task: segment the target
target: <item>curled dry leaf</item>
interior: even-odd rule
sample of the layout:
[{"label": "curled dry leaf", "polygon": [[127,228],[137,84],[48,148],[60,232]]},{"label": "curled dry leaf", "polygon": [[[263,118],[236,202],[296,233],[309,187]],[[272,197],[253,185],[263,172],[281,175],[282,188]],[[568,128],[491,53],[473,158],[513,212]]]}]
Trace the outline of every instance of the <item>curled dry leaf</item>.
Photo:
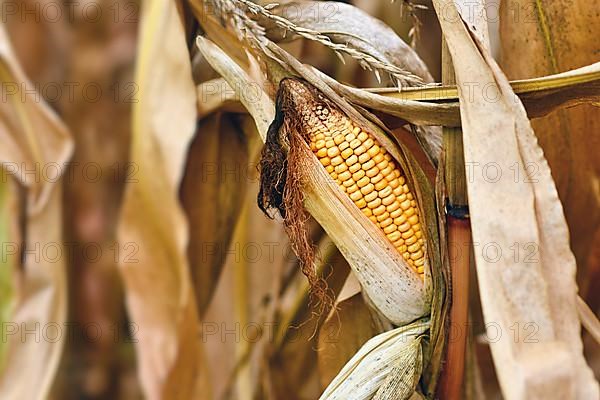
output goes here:
[{"label": "curled dry leaf", "polygon": [[[598,386],[583,357],[579,320],[576,307],[575,261],[568,244],[568,233],[561,205],[546,161],[539,147],[522,103],[518,101],[506,78],[487,50],[475,42],[460,17],[453,2],[449,0],[433,0],[452,57],[459,91],[464,140],[465,162],[469,165],[479,162],[496,163],[504,172],[514,165],[521,177],[517,182],[512,174],[504,173],[491,182],[478,173],[467,184],[474,243],[492,244],[504,254],[494,260],[477,250],[475,256],[485,322],[497,324],[503,334],[491,347],[503,395],[510,399],[555,397],[586,399],[599,397]],[[515,323],[522,324],[531,323],[535,330],[535,341],[515,341],[506,334]],[[485,97],[483,91],[475,91],[470,99],[465,85],[470,82],[495,88],[499,100],[493,103]],[[515,245],[523,247],[529,245],[536,250],[533,258],[506,256]],[[528,179],[526,167],[530,163],[539,169],[534,179]]]},{"label": "curled dry leaf", "polygon": [[421,344],[422,336],[429,327],[429,320],[419,320],[408,325],[377,335],[365,343],[361,348],[346,364],[323,393],[319,400],[351,399],[356,400],[381,399],[408,399],[413,395],[421,374],[422,364],[422,353]]},{"label": "curled dry leaf", "polygon": [[[565,212],[571,236],[571,245],[578,262],[578,275],[582,296],[586,298],[589,289],[590,299],[597,306],[600,302],[593,287],[599,281],[596,276],[588,276],[587,272],[600,267],[599,258],[593,253],[598,247],[600,212],[600,200],[596,186],[600,176],[600,163],[596,151],[600,145],[599,136],[590,133],[600,132],[600,107],[583,106],[575,108],[562,110],[531,122],[550,165]],[[600,4],[596,1],[574,0],[536,1],[535,5],[528,1],[516,0],[510,7],[503,3],[500,9],[500,33],[502,40],[502,66],[509,78],[514,79],[534,78],[579,68],[594,62],[598,69],[598,41],[594,39],[600,37],[600,26],[598,20],[600,13]],[[593,87],[594,83],[583,84],[582,89]],[[600,101],[596,96],[596,105],[600,105]],[[523,53],[529,57],[519,57]]]},{"label": "curled dry leaf", "polygon": [[66,294],[67,286],[64,256],[52,261],[31,252],[25,252],[25,259],[21,265],[22,245],[44,248],[50,246],[63,254],[61,222],[62,215],[60,173],[50,179],[41,179],[42,173],[48,165],[59,165],[58,171],[62,171],[72,151],[73,143],[65,126],[43,101],[25,76],[15,57],[3,26],[0,26],[0,78],[6,99],[0,106],[0,137],[3,144],[0,148],[0,158],[3,186],[14,179],[27,189],[27,202],[23,242],[13,236],[2,245],[7,249],[12,246],[11,254],[4,254],[18,269],[15,303],[9,324],[15,327],[16,332],[8,337],[5,366],[0,377],[0,391],[5,399],[43,399],[47,397],[59,362],[64,342],[64,335],[55,341],[41,340],[22,340],[17,331],[25,326],[29,330],[36,331],[35,326],[64,326],[67,311]]},{"label": "curled dry leaf", "polygon": [[[306,28],[316,31],[329,38],[332,42],[346,45],[387,63],[396,66],[417,76],[424,82],[432,82],[433,80],[425,64],[414,50],[408,45],[386,24],[352,5],[340,2],[326,1],[294,1],[272,8],[271,13],[284,18],[301,28]],[[283,28],[270,19],[263,17],[257,20],[266,30],[267,37],[276,42],[296,39],[300,37],[297,33]]]},{"label": "curled dry leaf", "polygon": [[138,328],[136,336],[140,378],[145,395],[150,399],[166,398],[173,399],[208,398],[210,392],[199,333],[198,316],[186,253],[188,241],[187,223],[178,199],[178,191],[188,147],[196,126],[196,95],[183,28],[174,2],[159,0],[143,3],[136,75],[139,97],[133,108],[131,160],[138,168],[137,181],[129,183],[126,188],[118,232],[119,243],[137,248],[134,262],[122,259],[120,267],[126,290],[126,301],[132,321]]}]

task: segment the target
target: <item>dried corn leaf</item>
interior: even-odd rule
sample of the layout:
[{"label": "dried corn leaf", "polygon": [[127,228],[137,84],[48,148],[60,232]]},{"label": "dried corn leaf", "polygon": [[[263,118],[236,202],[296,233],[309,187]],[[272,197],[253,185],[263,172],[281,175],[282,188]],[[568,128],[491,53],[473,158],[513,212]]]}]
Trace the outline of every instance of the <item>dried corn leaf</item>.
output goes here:
[{"label": "dried corn leaf", "polygon": [[[0,391],[5,399],[42,399],[47,397],[59,362],[65,338],[62,334],[54,340],[39,340],[40,327],[62,327],[65,322],[67,309],[66,296],[67,284],[61,227],[62,217],[60,176],[72,151],[73,144],[67,130],[58,118],[42,100],[25,76],[12,51],[3,25],[0,29],[0,79],[5,99],[0,106],[0,138],[3,144],[0,148],[0,161],[3,167],[1,172],[11,174],[11,179],[3,174],[3,183],[12,182],[12,177],[27,189],[27,199],[24,243],[12,236],[4,244],[3,255],[12,263],[20,266],[17,281],[15,304],[9,323],[15,331],[8,337],[9,325],[6,326],[8,352],[0,380]],[[24,329],[34,333],[31,339],[21,340]],[[43,175],[50,164],[57,172],[51,176]],[[54,249],[53,258],[42,253],[43,249]],[[24,261],[21,266],[21,252],[24,252]]]},{"label": "dried corn leaf", "polygon": [[[476,163],[495,163],[503,173],[490,182],[485,175],[473,174],[467,182],[474,243],[492,246],[503,253],[495,259],[476,249],[476,263],[485,322],[498,325],[502,335],[491,346],[503,394],[509,399],[554,397],[587,399],[598,397],[598,386],[584,360],[576,304],[577,288],[574,280],[575,260],[568,246],[568,231],[549,168],[537,143],[523,106],[516,98],[506,78],[485,48],[474,42],[451,0],[433,0],[453,60],[459,92],[465,152],[467,167]],[[534,336],[515,341],[508,333],[515,324],[533,324]],[[483,90],[475,90],[470,98],[467,85],[468,83],[494,88],[499,100],[491,103]],[[530,245],[536,250],[532,257],[507,255],[515,245],[521,247]],[[538,169],[535,177],[527,174],[527,165],[533,165]],[[517,182],[509,170],[510,165],[517,170],[521,178]]]},{"label": "dried corn leaf", "polygon": [[[510,79],[525,79],[567,71],[595,62],[597,76],[600,69],[598,61],[599,48],[598,41],[593,39],[600,37],[600,3],[596,1],[573,0],[537,1],[533,4],[522,0],[517,0],[509,6],[502,4],[500,18],[500,33],[502,40],[502,66]],[[600,143],[598,136],[589,134],[600,131],[600,109],[591,105],[558,111],[543,118],[531,122],[550,165],[565,212],[571,236],[571,246],[578,263],[578,275],[582,296],[586,297],[589,287],[599,280],[586,276],[586,270],[600,267],[599,258],[593,254],[598,244],[600,216],[600,199],[598,195],[597,184],[600,177],[600,164],[597,153]],[[581,85],[583,89],[600,86],[597,81]],[[600,304],[600,297],[590,294],[596,304]],[[596,105],[600,104],[596,91]],[[527,53],[527,57],[514,56]]]},{"label": "dried corn leaf", "polygon": [[338,299],[336,303],[336,312],[330,314],[319,331],[318,344],[318,362],[321,387],[325,388],[332,381],[342,368],[361,347],[366,341],[381,332],[378,328],[378,324],[360,293],[357,293],[343,300]]},{"label": "dried corn leaf", "polygon": [[356,400],[379,399],[407,399],[412,396],[421,374],[422,364],[422,355],[421,344],[422,336],[429,327],[429,320],[420,320],[403,327],[397,328],[374,337],[365,343],[361,348],[343,368],[323,393],[319,400],[350,399]]},{"label": "dried corn leaf", "polygon": [[184,177],[182,182],[181,193],[182,202],[188,218],[190,234],[188,253],[199,314],[202,316],[211,298],[224,263],[237,219],[239,217],[248,178],[248,155],[245,136],[232,122],[231,117],[219,113],[211,116],[199,125],[197,135],[190,148]]},{"label": "dried corn leaf", "polygon": [[[400,254],[390,247],[387,239],[381,231],[371,223],[329,177],[315,157],[308,158],[307,178],[304,184],[305,207],[325,229],[348,261],[361,282],[366,294],[387,318],[398,324],[406,323],[427,314],[430,306],[431,290],[427,274],[424,282],[406,266]],[[198,37],[197,45],[207,60],[228,82],[230,86],[239,90],[255,85],[244,71],[238,66],[220,49],[206,39]],[[263,91],[259,101],[250,102],[241,100],[254,118],[262,138],[266,133],[268,125],[273,118],[272,102]],[[374,134],[381,143],[385,143],[397,160],[406,160],[399,153],[384,134],[379,131]],[[351,116],[370,123],[355,111]],[[424,204],[419,188],[417,186],[417,198]],[[432,240],[433,232],[429,232],[427,239]],[[286,56],[282,52],[277,56]],[[432,244],[431,249],[437,248]],[[375,131],[373,127],[368,131]]]},{"label": "dried corn leaf", "polygon": [[188,232],[185,217],[178,200],[178,190],[183,170],[187,148],[194,132],[196,120],[196,95],[183,28],[174,2],[158,0],[143,3],[136,75],[139,97],[133,108],[133,131],[131,160],[137,167],[136,182],[127,185],[118,230],[120,244],[132,246],[137,250],[134,260],[122,259],[120,266],[126,289],[127,306],[133,323],[137,325],[136,344],[140,377],[146,397],[150,399],[168,398],[173,399],[208,398],[209,390],[200,339],[197,309],[187,259]]}]

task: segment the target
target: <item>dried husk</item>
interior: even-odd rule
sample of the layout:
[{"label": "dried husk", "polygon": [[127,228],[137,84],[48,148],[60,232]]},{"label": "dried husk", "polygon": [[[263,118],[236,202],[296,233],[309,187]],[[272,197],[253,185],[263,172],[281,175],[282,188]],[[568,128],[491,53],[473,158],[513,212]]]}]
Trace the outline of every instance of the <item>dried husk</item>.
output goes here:
[{"label": "dried husk", "polygon": [[370,399],[385,400],[409,399],[413,394],[420,377],[423,366],[423,356],[421,342],[425,333],[430,325],[429,320],[425,319],[380,334],[367,341],[361,348],[346,364],[323,393],[319,400],[366,400]]},{"label": "dried husk", "polygon": [[[385,317],[397,324],[402,325],[428,314],[431,300],[431,280],[430,271],[426,272],[424,281],[419,278],[407,265],[380,230],[369,221],[337,186],[314,157],[307,157],[305,175],[303,182],[304,204],[309,213],[322,225],[347,260],[363,286],[365,293]],[[197,43],[205,58],[229,83],[232,88],[248,87],[254,84],[244,71],[217,47],[204,38],[198,38]],[[374,126],[346,103],[342,110],[350,109],[354,119],[363,125],[369,124],[368,129],[390,152],[399,161],[415,190],[421,206],[424,201],[421,197],[420,184],[415,183],[413,168],[418,170],[418,166],[409,164],[408,158],[398,150],[381,130]],[[261,136],[266,133],[266,122],[275,118],[270,99],[264,94],[261,101],[246,102],[249,112],[254,117]],[[427,224],[428,255],[438,252],[429,241],[432,236],[437,236],[435,228],[432,232],[429,228],[427,211],[422,209],[422,213]],[[271,119],[265,117],[269,111],[273,112]],[[421,174],[425,185],[429,185]],[[267,102],[267,108],[260,105]],[[336,105],[341,100],[335,99]]]}]

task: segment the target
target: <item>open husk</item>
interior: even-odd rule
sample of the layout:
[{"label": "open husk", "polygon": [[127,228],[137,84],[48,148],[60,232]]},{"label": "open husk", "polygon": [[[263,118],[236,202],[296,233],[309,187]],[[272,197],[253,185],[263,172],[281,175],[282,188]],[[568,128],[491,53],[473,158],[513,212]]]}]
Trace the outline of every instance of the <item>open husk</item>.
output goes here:
[{"label": "open husk", "polygon": [[360,400],[398,400],[410,398],[415,391],[423,366],[423,356],[421,342],[430,324],[429,320],[420,320],[411,324],[382,333],[370,339],[361,348],[346,364],[323,393],[319,400],[343,400],[347,399]]}]

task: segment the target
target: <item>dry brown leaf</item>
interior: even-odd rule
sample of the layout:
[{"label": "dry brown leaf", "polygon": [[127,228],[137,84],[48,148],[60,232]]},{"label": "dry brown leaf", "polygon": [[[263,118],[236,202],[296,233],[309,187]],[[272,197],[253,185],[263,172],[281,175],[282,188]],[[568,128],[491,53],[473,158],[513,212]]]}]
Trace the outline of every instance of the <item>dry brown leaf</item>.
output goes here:
[{"label": "dry brown leaf", "polygon": [[336,303],[337,312],[330,314],[320,330],[318,340],[318,361],[320,382],[323,389],[326,387],[367,340],[381,332],[369,308],[365,302],[360,292],[346,299]]},{"label": "dry brown leaf", "polygon": [[246,192],[246,182],[249,176],[247,140],[241,131],[232,121],[232,115],[212,114],[199,125],[198,133],[190,148],[185,174],[182,182],[181,193],[182,202],[189,222],[190,236],[188,252],[199,315],[202,316],[208,305],[221,271]]},{"label": "dry brown leaf", "polygon": [[133,131],[131,160],[137,168],[136,181],[127,184],[118,232],[119,243],[135,250],[134,257],[121,260],[121,270],[127,292],[127,305],[132,321],[138,327],[136,332],[139,374],[146,397],[150,399],[186,399],[211,397],[199,334],[199,324],[195,299],[186,254],[188,239],[187,223],[177,196],[188,146],[195,130],[196,116],[196,96],[183,29],[175,4],[166,0],[143,3],[136,76],[139,95],[133,109]]},{"label": "dry brown leaf", "polygon": [[[67,309],[67,286],[64,251],[62,240],[61,174],[72,151],[73,143],[67,130],[58,118],[42,100],[24,74],[11,48],[3,25],[0,29],[0,77],[6,98],[0,106],[0,160],[4,170],[27,189],[27,204],[25,209],[24,248],[19,238],[11,238],[2,246],[11,246],[15,264],[21,264],[20,252],[28,249],[17,280],[15,307],[8,323],[16,330],[8,337],[6,366],[0,377],[0,391],[5,399],[44,399],[48,395],[60,358],[65,339],[65,335],[52,336],[53,340],[35,340],[42,335],[41,329],[54,329],[49,335],[64,327]],[[22,340],[22,328],[34,332],[30,339]],[[53,168],[51,175],[46,175],[49,166]],[[45,249],[52,249],[55,253],[44,253]],[[10,178],[3,174],[3,182]]]},{"label": "dry brown leaf", "polygon": [[[502,40],[502,65],[510,79],[522,79],[542,76],[577,68],[598,61],[599,47],[598,40],[590,39],[600,37],[600,24],[598,20],[600,12],[600,3],[596,1],[574,0],[538,1],[534,3],[522,0],[511,3],[502,3],[500,18],[500,32]],[[565,212],[571,235],[571,245],[579,265],[578,276],[584,298],[592,280],[586,279],[586,269],[593,267],[596,258],[590,257],[597,243],[600,219],[600,201],[598,185],[600,178],[600,160],[597,155],[597,150],[600,146],[600,137],[589,133],[600,132],[600,108],[587,105],[571,109],[560,110],[543,118],[531,122],[550,165]]]},{"label": "dry brown leaf", "polygon": [[[579,319],[576,308],[575,260],[568,246],[568,233],[558,196],[542,151],[538,146],[523,105],[517,101],[508,81],[488,52],[474,42],[451,0],[435,0],[434,4],[453,60],[461,101],[461,116],[464,135],[465,160],[467,167],[481,163],[494,164],[503,172],[490,181],[487,175],[477,174],[468,175],[468,189],[473,239],[480,247],[474,249],[484,315],[487,323],[499,327],[501,334],[491,347],[504,396],[509,399],[532,398],[598,398],[598,386],[583,358]],[[498,101],[489,101],[484,90],[468,91],[468,83],[495,89]],[[515,341],[509,331],[515,325],[527,335],[529,325],[535,330],[533,334]],[[482,246],[493,246],[502,253],[496,259],[481,251]],[[535,165],[538,173],[534,176],[526,174],[528,165]],[[517,257],[509,253],[516,245],[522,250]],[[511,165],[520,174],[517,182],[510,170]],[[528,256],[524,251],[534,247],[533,258]]]}]

